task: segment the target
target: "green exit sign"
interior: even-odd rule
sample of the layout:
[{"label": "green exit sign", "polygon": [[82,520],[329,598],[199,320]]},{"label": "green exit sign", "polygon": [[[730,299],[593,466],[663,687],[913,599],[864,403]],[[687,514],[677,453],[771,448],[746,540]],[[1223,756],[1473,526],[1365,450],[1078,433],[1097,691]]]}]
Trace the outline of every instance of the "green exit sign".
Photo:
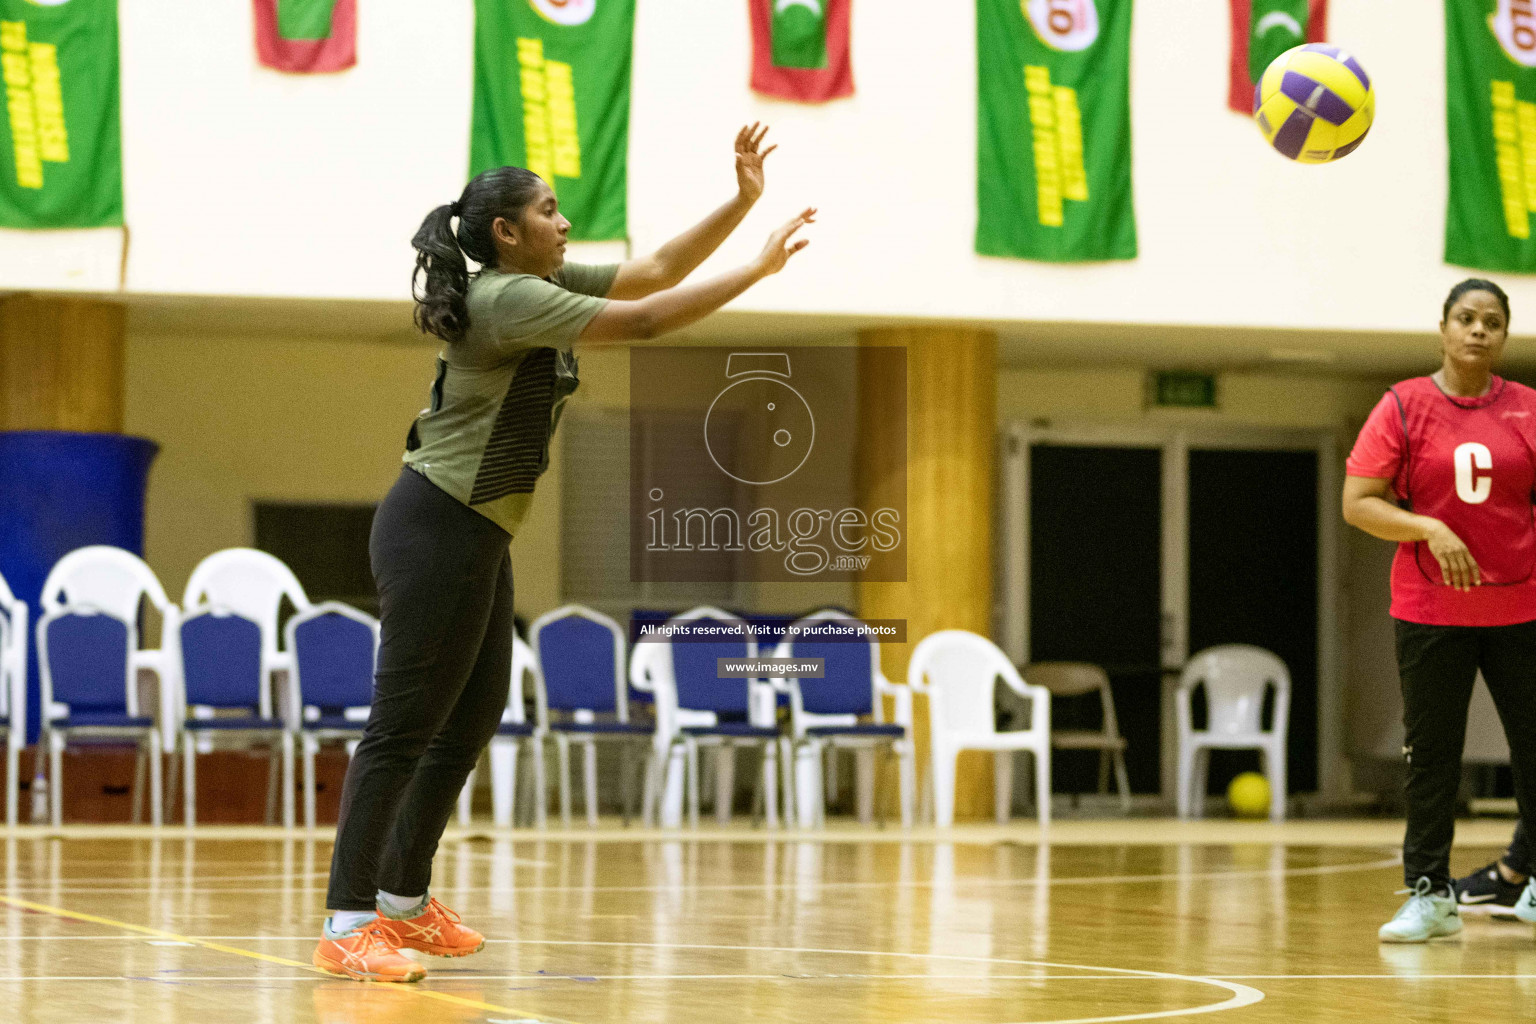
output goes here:
[{"label": "green exit sign", "polygon": [[1152,392],[1155,406],[1167,407],[1202,408],[1216,408],[1216,380],[1214,375],[1188,372],[1159,372],[1154,375]]}]

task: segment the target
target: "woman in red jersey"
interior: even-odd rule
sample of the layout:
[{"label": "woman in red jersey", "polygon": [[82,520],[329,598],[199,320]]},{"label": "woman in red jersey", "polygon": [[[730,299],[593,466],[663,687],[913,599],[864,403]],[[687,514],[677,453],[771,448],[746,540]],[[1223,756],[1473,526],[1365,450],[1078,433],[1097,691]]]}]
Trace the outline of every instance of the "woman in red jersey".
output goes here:
[{"label": "woman in red jersey", "polygon": [[[1462,929],[1448,869],[1468,709],[1476,674],[1481,668],[1509,740],[1517,796],[1527,834],[1536,811],[1536,526],[1532,505],[1536,484],[1536,391],[1492,374],[1507,341],[1510,313],[1507,295],[1494,283],[1474,278],[1455,285],[1444,304],[1441,328],[1443,363],[1436,373],[1395,384],[1372,411],[1347,462],[1342,511],[1347,522],[1377,537],[1399,543],[1391,574],[1392,608],[1404,705],[1407,815],[1403,868],[1411,897],[1378,934],[1383,942],[1417,942],[1455,934]],[[1529,884],[1515,911],[1527,907],[1536,921],[1536,893]]]}]

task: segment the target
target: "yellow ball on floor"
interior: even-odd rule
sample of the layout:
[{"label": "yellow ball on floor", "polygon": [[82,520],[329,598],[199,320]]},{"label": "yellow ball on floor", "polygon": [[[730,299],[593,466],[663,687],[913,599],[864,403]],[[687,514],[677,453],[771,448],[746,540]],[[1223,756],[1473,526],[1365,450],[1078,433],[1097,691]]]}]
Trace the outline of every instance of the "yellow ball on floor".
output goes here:
[{"label": "yellow ball on floor", "polygon": [[1265,776],[1256,772],[1244,772],[1232,779],[1227,792],[1228,801],[1234,813],[1239,817],[1264,817],[1268,815],[1271,797],[1270,786]]}]

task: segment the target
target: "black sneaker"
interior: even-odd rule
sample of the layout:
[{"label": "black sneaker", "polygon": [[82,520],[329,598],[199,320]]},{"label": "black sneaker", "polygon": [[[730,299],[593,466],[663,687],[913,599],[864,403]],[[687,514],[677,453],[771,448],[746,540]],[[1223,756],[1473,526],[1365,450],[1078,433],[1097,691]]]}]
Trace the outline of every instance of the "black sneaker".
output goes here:
[{"label": "black sneaker", "polygon": [[1513,910],[1525,888],[1525,883],[1511,883],[1505,880],[1498,869],[1498,862],[1494,862],[1453,883],[1459,910],[1464,914],[1486,914],[1500,918],[1514,918]]}]

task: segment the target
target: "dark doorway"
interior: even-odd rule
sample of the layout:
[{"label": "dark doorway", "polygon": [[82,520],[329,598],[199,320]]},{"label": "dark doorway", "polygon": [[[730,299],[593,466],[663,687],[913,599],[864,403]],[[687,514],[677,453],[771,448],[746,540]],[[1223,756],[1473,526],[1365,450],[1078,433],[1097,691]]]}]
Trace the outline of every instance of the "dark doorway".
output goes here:
[{"label": "dark doorway", "polygon": [[[1160,790],[1161,453],[1158,449],[1041,445],[1030,447],[1030,565],[1029,632],[1032,661],[1085,661],[1101,665],[1110,676],[1121,731],[1128,741],[1127,767],[1133,792],[1154,793]],[[1098,754],[1060,750],[1053,755],[1054,789],[1063,792],[1093,792],[1097,788]],[[1053,701],[1053,724],[1059,728],[1099,728],[1099,700],[1091,696]]]},{"label": "dark doorway", "polygon": [[[1317,790],[1317,455],[1310,451],[1191,450],[1189,460],[1189,653],[1224,642],[1254,644],[1276,653],[1288,666],[1292,684],[1288,748],[1288,790],[1293,793]],[[1258,769],[1257,753],[1214,751],[1210,762],[1210,793],[1221,793],[1236,772]]]}]

